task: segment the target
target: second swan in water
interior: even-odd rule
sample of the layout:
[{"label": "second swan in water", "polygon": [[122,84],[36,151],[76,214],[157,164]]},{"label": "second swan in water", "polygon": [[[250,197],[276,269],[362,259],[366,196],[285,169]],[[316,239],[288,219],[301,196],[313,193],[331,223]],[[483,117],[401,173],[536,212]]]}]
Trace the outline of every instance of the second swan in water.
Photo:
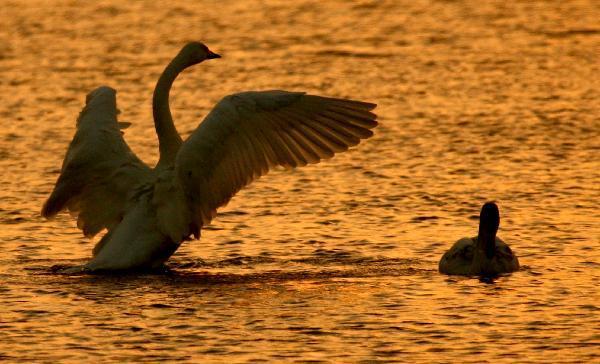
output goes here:
[{"label": "second swan in water", "polygon": [[439,263],[439,272],[451,275],[475,275],[490,276],[517,271],[519,268],[519,261],[508,245],[496,236],[500,221],[499,210],[496,204],[492,202],[488,202],[483,205],[480,213],[479,234],[472,238],[466,237],[459,240],[444,254]]},{"label": "second swan in water", "polygon": [[155,127],[158,136],[160,157],[155,168],[149,167],[134,154],[123,139],[121,130],[127,125],[117,122],[116,91],[104,85],[88,94],[86,104],[78,118],[75,136],[69,146],[55,187],[42,209],[42,215],[49,218],[66,209],[77,216],[77,226],[90,238],[106,228],[106,233],[93,249],[93,258],[86,264],[71,271],[89,271],[158,268],[173,254],[182,242],[192,237],[199,238],[201,229],[215,217],[217,209],[227,203],[236,192],[275,166],[295,167],[318,162],[345,150],[374,135],[370,129],[377,126],[376,115],[371,112],[375,104],[357,101],[308,95],[302,92],[270,91],[237,93],[223,98],[184,142],[174,126],[169,106],[169,93],[176,76],[186,68],[210,59],[221,58],[201,43],[193,42],[184,46],[162,73],[155,88],[152,102]]}]

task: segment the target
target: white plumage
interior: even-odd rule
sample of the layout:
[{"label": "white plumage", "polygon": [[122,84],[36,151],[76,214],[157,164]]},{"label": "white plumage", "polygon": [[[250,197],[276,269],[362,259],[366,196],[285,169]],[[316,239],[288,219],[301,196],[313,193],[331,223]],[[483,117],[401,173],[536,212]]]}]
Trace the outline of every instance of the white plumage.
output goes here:
[{"label": "white plumage", "polygon": [[51,217],[65,209],[78,216],[78,225],[86,236],[92,236],[105,229],[109,230],[94,249],[94,258],[80,269],[88,271],[151,268],[161,266],[173,253],[182,241],[193,235],[199,239],[199,230],[213,219],[217,209],[227,203],[235,193],[274,166],[295,167],[318,162],[359,143],[372,135],[371,129],[377,125],[376,115],[370,112],[376,104],[309,95],[299,92],[273,91],[237,93],[223,98],[184,143],[173,123],[168,103],[169,91],[174,80],[183,69],[218,56],[201,43],[194,42],[186,45],[166,68],[156,86],[153,101],[154,120],[159,140],[160,160],[153,170],[134,155],[123,139],[121,129],[127,126],[117,121],[116,90],[103,86],[88,94],[85,106],[78,119],[76,133],[69,147],[55,188],[43,207],[42,216]]}]

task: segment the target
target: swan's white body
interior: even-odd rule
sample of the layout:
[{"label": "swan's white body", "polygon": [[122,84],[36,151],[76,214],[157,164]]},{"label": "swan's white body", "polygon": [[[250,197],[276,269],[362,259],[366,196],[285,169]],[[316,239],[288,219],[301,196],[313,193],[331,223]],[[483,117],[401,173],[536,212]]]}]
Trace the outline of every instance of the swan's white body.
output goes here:
[{"label": "swan's white body", "polygon": [[478,243],[478,236],[470,238],[466,237],[459,240],[444,254],[439,263],[439,271],[444,274],[455,275],[494,275],[512,272],[519,270],[519,263],[517,258],[507,244],[498,237],[495,238],[495,254],[491,259],[487,257],[484,251]]},{"label": "swan's white body", "polygon": [[294,167],[318,162],[359,143],[361,139],[372,136],[370,129],[377,125],[376,116],[370,112],[374,104],[342,99],[334,99],[283,91],[245,92],[227,96],[217,105],[194,132],[183,142],[173,123],[168,103],[169,90],[177,75],[187,67],[218,56],[200,43],[190,43],[183,48],[162,74],[154,93],[153,107],[156,130],[159,138],[160,160],[155,168],[150,168],[134,155],[123,139],[121,129],[124,125],[117,121],[116,91],[108,87],[101,87],[88,94],[85,106],[78,119],[77,131],[68,149],[56,186],[44,206],[41,214],[50,217],[65,209],[78,215],[78,225],[86,236],[93,236],[105,229],[109,230],[94,249],[94,258],[81,268],[89,271],[155,268],[163,264],[175,251],[181,242],[192,236],[199,238],[201,228],[210,222],[219,207],[225,205],[236,192],[274,166]]}]

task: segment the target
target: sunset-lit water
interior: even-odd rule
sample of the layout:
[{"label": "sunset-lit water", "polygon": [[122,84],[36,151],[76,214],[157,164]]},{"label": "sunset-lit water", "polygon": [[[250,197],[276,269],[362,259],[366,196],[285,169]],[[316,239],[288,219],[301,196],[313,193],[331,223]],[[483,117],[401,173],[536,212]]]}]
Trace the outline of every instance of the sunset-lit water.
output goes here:
[{"label": "sunset-lit water", "polygon": [[[598,2],[410,1],[228,1],[23,1],[2,0],[0,10],[0,361],[57,362],[111,361],[280,362],[600,362],[600,212],[600,7]],[[187,40],[201,40],[224,57],[184,71],[173,88],[171,105],[178,128],[186,136],[221,97],[241,90],[282,89],[375,102],[381,125],[372,139],[324,163],[292,171],[276,170],[241,192],[203,232],[201,240],[186,243],[170,260],[171,275],[71,276],[53,273],[52,266],[81,264],[90,256],[93,243],[82,237],[68,213],[46,222],[38,214],[53,185],[87,92],[104,83],[117,89],[121,120],[133,123],[124,136],[134,151],[152,165],[157,161],[157,144],[150,109],[151,91],[162,69]],[[437,273],[437,261],[458,237],[476,235],[478,210],[486,200],[498,201],[501,215],[500,235],[520,257],[522,271],[487,283],[473,278],[450,278]]]}]

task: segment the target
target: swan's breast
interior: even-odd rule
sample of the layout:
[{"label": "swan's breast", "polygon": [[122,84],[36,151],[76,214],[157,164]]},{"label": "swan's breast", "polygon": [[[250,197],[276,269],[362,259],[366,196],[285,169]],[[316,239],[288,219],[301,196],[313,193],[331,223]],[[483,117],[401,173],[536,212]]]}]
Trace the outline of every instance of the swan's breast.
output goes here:
[{"label": "swan's breast", "polygon": [[[121,222],[109,232],[108,240],[104,243],[91,261],[85,265],[88,270],[114,270],[144,268],[150,268],[165,261],[170,255],[163,258],[165,250],[175,250],[170,248],[170,241],[167,236],[159,231],[156,222],[156,215],[148,198],[144,196],[131,205]],[[163,260],[157,263],[157,258]]]}]

